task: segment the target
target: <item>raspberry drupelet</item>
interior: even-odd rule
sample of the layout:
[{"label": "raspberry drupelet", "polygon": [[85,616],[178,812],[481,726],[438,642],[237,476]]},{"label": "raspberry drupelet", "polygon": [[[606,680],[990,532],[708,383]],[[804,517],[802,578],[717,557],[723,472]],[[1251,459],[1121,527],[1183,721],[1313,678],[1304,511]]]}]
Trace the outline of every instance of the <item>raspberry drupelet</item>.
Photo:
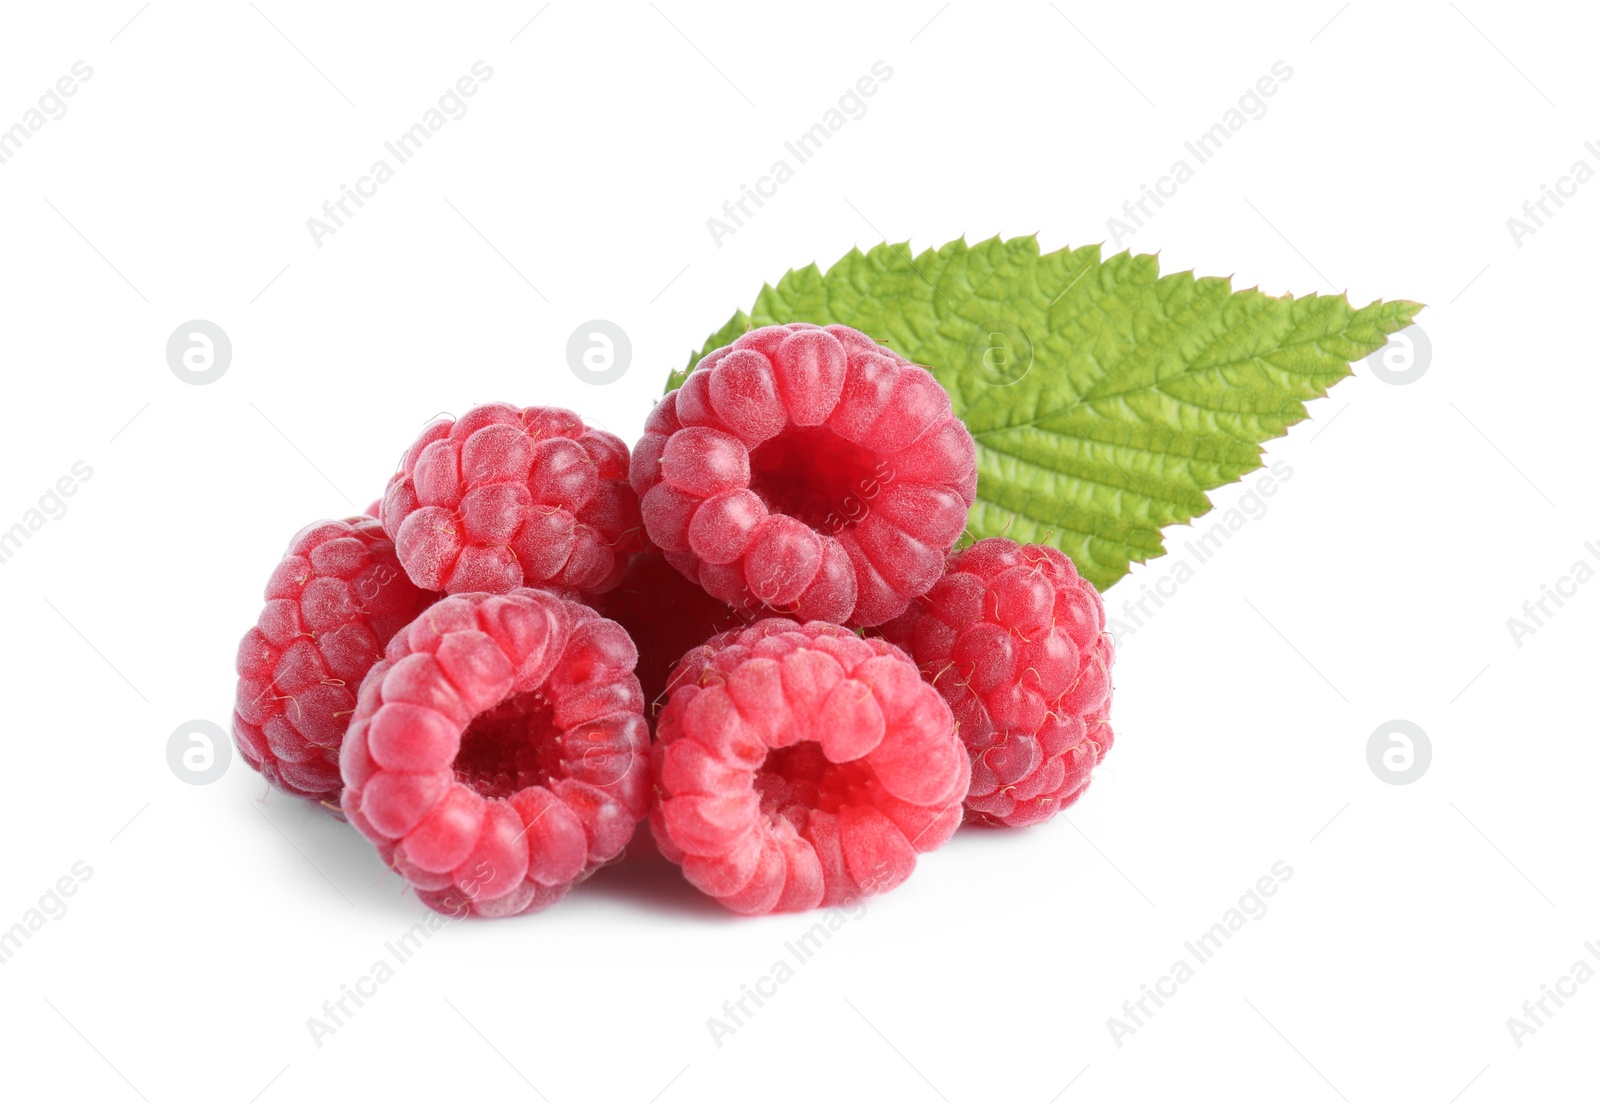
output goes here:
[{"label": "raspberry drupelet", "polygon": [[601,593],[620,580],[629,553],[641,547],[637,499],[628,483],[629,453],[622,441],[608,432],[586,426],[577,415],[564,409],[492,403],[473,408],[458,419],[441,418],[428,425],[403,458],[399,471],[391,478],[382,503],[382,520],[410,577],[418,586],[452,593],[468,591],[505,592],[519,586],[546,586]]},{"label": "raspberry drupelet", "polygon": [[256,623],[242,638],[235,658],[238,677],[233,725],[234,740],[246,762],[276,787],[291,794],[336,805],[341,787],[338,765],[340,747],[362,679],[381,656],[389,638],[439,597],[416,587],[401,569],[393,546],[375,517],[358,516],[312,524],[296,534],[265,588],[265,605]]},{"label": "raspberry drupelet", "polygon": [[466,593],[441,599],[396,635],[365,680],[341,755],[346,815],[429,905],[447,915],[512,916],[543,907],[623,850],[648,804],[648,737],[633,645],[621,627],[585,606],[543,590],[520,588],[505,594]]},{"label": "raspberry drupelet", "polygon": [[904,614],[878,631],[912,656],[926,678],[949,702],[972,761],[972,781],[966,804],[970,822],[1017,827],[1042,822],[1077,799],[1114,740],[1109,720],[1113,650],[1100,595],[1060,550],[996,537],[982,540],[952,556],[945,576]]},{"label": "raspberry drupelet", "polygon": [[754,330],[704,357],[683,385],[658,403],[634,452],[630,474],[649,536],[673,565],[713,596],[744,611],[763,610],[857,626],[887,622],[936,582],[976,495],[975,444],[932,374],[850,327],[794,323]]},{"label": "raspberry drupelet", "polygon": [[901,651],[881,639],[865,639],[838,625],[771,618],[721,634],[683,657],[672,677],[651,757],[656,799],[650,813],[651,830],[664,856],[681,865],[687,879],[726,907],[745,914],[793,911],[845,903],[895,887],[911,875],[918,854],[942,846],[958,827],[971,766],[953,730],[950,709]]}]

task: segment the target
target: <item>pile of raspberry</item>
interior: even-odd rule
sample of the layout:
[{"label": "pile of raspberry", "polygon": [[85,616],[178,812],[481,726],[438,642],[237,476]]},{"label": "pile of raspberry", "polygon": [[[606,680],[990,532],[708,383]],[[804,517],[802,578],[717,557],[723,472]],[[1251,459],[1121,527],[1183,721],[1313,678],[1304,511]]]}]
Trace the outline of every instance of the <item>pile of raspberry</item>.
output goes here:
[{"label": "pile of raspberry", "polygon": [[756,329],[709,355],[655,407],[635,448],[564,409],[488,404],[429,424],[405,453],[382,498],[363,514],[302,529],[268,580],[263,612],[239,644],[234,734],[241,755],[275,787],[341,813],[431,908],[450,915],[510,916],[544,908],[624,851],[645,820],[659,850],[694,886],[735,912],[757,914],[843,904],[896,887],[963,823],[1017,827],[1045,821],[1080,795],[1110,744],[1111,644],[1099,595],[1058,549],[992,537],[955,551],[976,493],[975,443],[932,374],[852,328],[798,323]]}]

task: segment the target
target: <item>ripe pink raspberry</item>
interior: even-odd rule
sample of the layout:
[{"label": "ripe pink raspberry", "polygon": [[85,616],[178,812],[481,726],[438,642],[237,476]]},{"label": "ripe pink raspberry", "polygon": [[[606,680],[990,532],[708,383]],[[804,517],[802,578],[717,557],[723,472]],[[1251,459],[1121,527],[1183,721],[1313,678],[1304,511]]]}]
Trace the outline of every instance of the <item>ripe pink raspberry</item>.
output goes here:
[{"label": "ripe pink raspberry", "polygon": [[629,634],[638,650],[640,659],[636,671],[642,685],[648,719],[653,721],[663,704],[669,673],[683,655],[717,633],[744,625],[747,621],[723,602],[714,598],[667,563],[660,551],[653,546],[633,555],[621,583],[591,603],[601,614],[619,623]]},{"label": "ripe pink raspberry", "polygon": [[465,593],[441,599],[397,634],[364,682],[341,754],[344,811],[427,904],[446,914],[514,915],[546,906],[623,849],[648,806],[648,736],[639,684],[632,672],[638,655],[622,628],[589,608],[542,590],[519,588],[505,594]]},{"label": "ripe pink raspberry", "polygon": [[752,915],[838,904],[894,887],[913,872],[916,854],[942,846],[958,827],[971,769],[954,731],[950,710],[901,651],[880,639],[864,639],[838,625],[770,618],[718,635],[683,658],[673,676],[650,758],[657,796],[650,813],[652,832],[664,856],[682,866],[687,880],[734,911]]},{"label": "ripe pink raspberry", "polygon": [[358,516],[343,520],[314,523],[297,533],[265,588],[266,603],[256,623],[242,638],[235,658],[238,681],[233,722],[234,740],[246,762],[284,792],[336,805],[340,794],[339,751],[361,682],[392,635],[439,597],[418,589],[405,575],[377,518]]},{"label": "ripe pink raspberry", "polygon": [[382,519],[412,580],[420,586],[452,593],[470,591],[506,592],[516,587],[548,585],[601,593],[620,580],[627,554],[641,545],[637,500],[628,482],[628,448],[613,434],[587,426],[569,410],[495,403],[474,407],[459,419],[441,418],[430,424],[407,452],[384,497]]},{"label": "ripe pink raspberry", "polygon": [[992,825],[1022,826],[1045,821],[1077,798],[1114,740],[1110,722],[1112,645],[1100,596],[1059,550],[1039,545],[1021,545],[1007,538],[987,538],[952,556],[945,576],[901,617],[880,629],[886,638],[905,649],[953,709],[959,733],[972,758],[972,781],[966,804],[969,821]]},{"label": "ripe pink raspberry", "polygon": [[678,569],[719,599],[744,610],[773,609],[798,617],[859,625],[879,624],[899,614],[938,579],[948,552],[962,532],[976,491],[975,444],[933,375],[849,327],[797,323],[754,330],[702,359],[683,385],[658,403],[636,448],[630,474],[648,534]]}]

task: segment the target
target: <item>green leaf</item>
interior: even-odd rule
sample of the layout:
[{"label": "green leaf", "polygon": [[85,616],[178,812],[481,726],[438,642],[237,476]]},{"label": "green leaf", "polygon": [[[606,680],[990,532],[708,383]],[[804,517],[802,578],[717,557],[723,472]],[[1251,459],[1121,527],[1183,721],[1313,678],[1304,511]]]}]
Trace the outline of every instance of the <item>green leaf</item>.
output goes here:
[{"label": "green leaf", "polygon": [[1161,276],[1155,256],[1123,253],[1102,260],[1098,245],[1042,254],[1034,237],[967,244],[963,239],[913,257],[906,244],[883,244],[847,255],[825,272],[811,264],[762,289],[748,315],[739,311],[668,384],[676,388],[701,357],[753,328],[783,322],[842,323],[860,330],[935,373],[976,440],[980,486],[968,525],[971,540],[998,534],[1059,547],[1098,588],[1107,588],[1137,563],[1164,553],[1161,528],[1202,515],[1212,507],[1207,493],[1261,466],[1262,444],[1306,417],[1305,404],[1351,372],[1350,363],[1385,345],[1387,336],[1409,325],[1422,304],[1376,301],[1358,311],[1341,295],[1274,296],[1185,272]]}]

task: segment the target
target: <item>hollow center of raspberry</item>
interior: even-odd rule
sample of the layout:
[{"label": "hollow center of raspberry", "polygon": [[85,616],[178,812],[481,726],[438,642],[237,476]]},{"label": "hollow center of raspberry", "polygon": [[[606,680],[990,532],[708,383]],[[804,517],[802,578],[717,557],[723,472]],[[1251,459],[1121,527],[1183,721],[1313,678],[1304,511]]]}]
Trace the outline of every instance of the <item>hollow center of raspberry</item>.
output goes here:
[{"label": "hollow center of raspberry", "polygon": [[555,739],[560,733],[554,723],[554,709],[546,697],[536,690],[511,697],[475,717],[464,732],[457,757],[452,766],[458,780],[486,798],[506,798],[526,787],[546,784],[559,767],[560,751]]},{"label": "hollow center of raspberry", "polygon": [[777,817],[793,806],[835,814],[842,806],[855,805],[875,806],[876,779],[864,760],[836,763],[828,761],[817,742],[804,741],[771,751],[757,773],[755,783],[764,816]]},{"label": "hollow center of raspberry", "polygon": [[849,441],[825,427],[790,427],[762,444],[750,454],[751,488],[771,511],[788,515],[823,533],[834,534],[866,518],[872,501],[893,477],[877,453]]}]

